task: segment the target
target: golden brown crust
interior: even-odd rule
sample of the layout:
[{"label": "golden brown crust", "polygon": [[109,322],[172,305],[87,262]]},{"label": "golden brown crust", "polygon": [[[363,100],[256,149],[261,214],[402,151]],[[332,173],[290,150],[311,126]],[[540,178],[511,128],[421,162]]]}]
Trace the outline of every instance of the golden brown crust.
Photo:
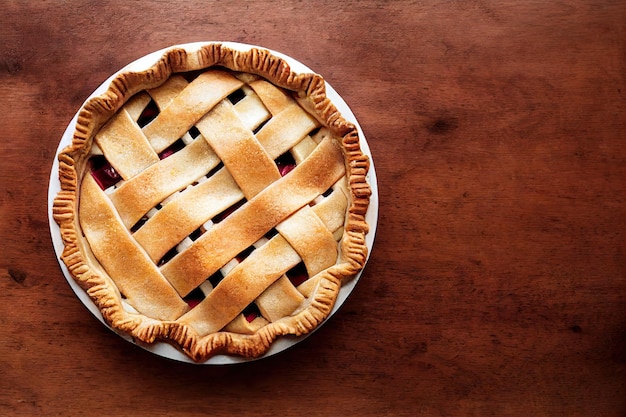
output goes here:
[{"label": "golden brown crust", "polygon": [[[243,52],[218,43],[204,45],[196,53],[177,48],[166,51],[156,64],[144,71],[122,73],[113,79],[109,88],[103,94],[87,101],[79,113],[76,128],[71,145],[59,154],[59,174],[61,189],[54,202],[53,215],[60,228],[61,236],[65,246],[62,259],[80,286],[84,288],[99,308],[105,320],[115,328],[147,343],[159,340],[171,342],[196,361],[203,361],[220,352],[252,358],[263,355],[278,336],[291,334],[301,335],[309,332],[319,325],[331,312],[343,280],[353,277],[364,265],[367,255],[365,238],[368,228],[365,218],[369,202],[370,188],[366,181],[370,161],[361,151],[356,127],[344,119],[326,95],[324,80],[316,74],[298,74],[292,71],[284,60],[262,49],[253,49]],[[191,326],[181,321],[160,321],[141,314],[130,313],[124,309],[119,291],[95,258],[82,237],[82,231],[77,214],[81,179],[86,168],[86,160],[96,133],[131,97],[140,91],[159,87],[174,73],[207,68],[218,65],[234,71],[255,74],[282,88],[293,91],[300,105],[306,109],[320,122],[341,138],[341,147],[345,163],[349,195],[348,213],[342,240],[339,263],[323,270],[309,281],[317,283],[305,308],[290,316],[265,324],[253,334],[239,334],[222,330],[202,336]],[[260,80],[258,88],[272,88]],[[279,102],[266,105],[270,108],[283,105]],[[133,215],[126,223],[136,220],[137,215]],[[241,325],[231,323],[233,328]]]}]

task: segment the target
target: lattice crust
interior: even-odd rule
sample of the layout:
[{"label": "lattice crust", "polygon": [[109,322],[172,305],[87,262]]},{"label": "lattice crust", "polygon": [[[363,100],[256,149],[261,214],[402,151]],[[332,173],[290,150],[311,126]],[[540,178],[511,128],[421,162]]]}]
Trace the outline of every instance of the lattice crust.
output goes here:
[{"label": "lattice crust", "polygon": [[111,325],[148,344],[160,339],[173,343],[198,362],[220,352],[255,357],[265,353],[274,339],[280,335],[308,333],[324,320],[332,308],[342,282],[357,273],[364,264],[367,251],[364,240],[368,228],[364,219],[370,192],[365,179],[369,162],[359,149],[357,129],[342,118],[325,94],[323,79],[315,74],[295,75],[284,61],[260,49],[241,53],[219,44],[209,44],[195,53],[173,48],[146,72],[119,74],[105,94],[88,101],[80,112],[73,143],[59,155],[61,190],[54,203],[54,217],[60,225],[65,248],[62,258],[79,284],[86,290]]}]

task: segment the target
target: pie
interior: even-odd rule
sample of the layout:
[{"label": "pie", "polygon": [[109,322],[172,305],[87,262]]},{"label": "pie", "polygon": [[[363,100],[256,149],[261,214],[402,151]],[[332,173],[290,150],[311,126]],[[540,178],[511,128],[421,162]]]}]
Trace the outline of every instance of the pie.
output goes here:
[{"label": "pie", "polygon": [[72,143],[58,154],[61,189],[54,201],[53,216],[59,225],[64,248],[61,258],[74,278],[96,304],[107,324],[143,343],[169,342],[198,363],[220,353],[251,358],[262,356],[279,336],[308,334],[329,316],[342,284],[355,276],[364,266],[368,250],[364,239],[369,229],[365,219],[371,191],[366,179],[370,160],[361,150],[358,129],[342,116],[327,96],[323,78],[315,73],[295,73],[284,59],[260,47],[242,50],[220,43],[208,43],[193,51],[180,46],[168,49],[150,69],[118,73],[104,93],[88,100],[79,112]]}]

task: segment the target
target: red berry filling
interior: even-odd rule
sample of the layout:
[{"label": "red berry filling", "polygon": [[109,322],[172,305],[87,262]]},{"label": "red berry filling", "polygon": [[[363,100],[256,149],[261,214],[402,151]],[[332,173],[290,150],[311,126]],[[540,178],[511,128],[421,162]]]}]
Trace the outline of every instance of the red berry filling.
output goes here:
[{"label": "red berry filling", "polygon": [[100,188],[104,190],[114,185],[119,182],[122,178],[120,176],[107,160],[104,156],[95,156],[90,159],[91,167],[91,172],[93,177],[96,181],[100,187]]},{"label": "red berry filling", "polygon": [[235,258],[238,262],[241,262],[246,258],[254,251],[254,247],[250,246],[252,247],[249,247],[237,255]]},{"label": "red berry filling", "polygon": [[287,271],[286,275],[289,279],[292,284],[297,287],[298,286],[307,280],[308,280],[309,276],[304,263],[300,261],[300,263],[288,271]]},{"label": "red berry filling", "polygon": [[164,159],[172,155],[180,150],[184,148],[185,144],[184,143],[181,139],[179,139],[160,153],[159,152],[159,157],[160,159]]},{"label": "red berry filling", "polygon": [[297,166],[294,159],[290,152],[286,152],[286,153],[282,155],[278,158],[275,161],[281,176],[285,176]]},{"label": "red berry filling", "polygon": [[247,321],[251,322],[256,318],[260,316],[261,316],[261,314],[256,304],[253,303],[246,307],[242,313]]},{"label": "red berry filling", "polygon": [[184,301],[191,307],[189,308],[193,308],[199,304],[205,297],[204,293],[198,288],[197,288],[185,297],[184,296]]},{"label": "red berry filling", "polygon": [[235,211],[245,203],[246,201],[244,198],[243,200],[233,205],[225,210],[221,213],[215,216],[212,220],[213,223],[219,223]]},{"label": "red berry filling", "polygon": [[137,122],[140,127],[143,127],[150,123],[153,119],[154,120],[159,113],[159,110],[157,105],[154,101],[150,101],[148,105],[144,109],[138,119]]},{"label": "red berry filling", "polygon": [[[122,178],[112,165],[108,162],[104,156],[99,155],[97,156],[93,156],[90,160],[90,168],[92,175],[102,190],[105,190],[118,183]],[[182,140],[178,140],[159,154],[159,158],[163,159],[168,157],[180,150],[185,146],[184,142]]]},{"label": "red berry filling", "polygon": [[194,299],[185,299],[185,301],[189,306],[192,309],[196,307],[201,301],[202,300]]}]

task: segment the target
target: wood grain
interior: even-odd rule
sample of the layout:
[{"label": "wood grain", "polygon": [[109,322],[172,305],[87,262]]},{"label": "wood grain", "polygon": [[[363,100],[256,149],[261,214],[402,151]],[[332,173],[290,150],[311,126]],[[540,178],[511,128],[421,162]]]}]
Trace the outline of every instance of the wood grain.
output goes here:
[{"label": "wood grain", "polygon": [[[0,123],[3,128],[0,173],[0,320],[3,336],[0,345],[0,415],[237,415],[614,416],[626,415],[626,150],[626,1],[454,1],[234,2],[14,2],[0,0]],[[350,105],[362,126],[373,154],[379,182],[380,212],[375,247],[359,285],[338,314],[304,342],[280,355],[241,366],[191,366],[163,360],[126,342],[101,326],[75,298],[57,265],[48,231],[47,204],[48,177],[60,136],[83,100],[109,75],[136,58],[165,46],[199,40],[229,40],[262,45],[290,55],[322,74]]]}]

